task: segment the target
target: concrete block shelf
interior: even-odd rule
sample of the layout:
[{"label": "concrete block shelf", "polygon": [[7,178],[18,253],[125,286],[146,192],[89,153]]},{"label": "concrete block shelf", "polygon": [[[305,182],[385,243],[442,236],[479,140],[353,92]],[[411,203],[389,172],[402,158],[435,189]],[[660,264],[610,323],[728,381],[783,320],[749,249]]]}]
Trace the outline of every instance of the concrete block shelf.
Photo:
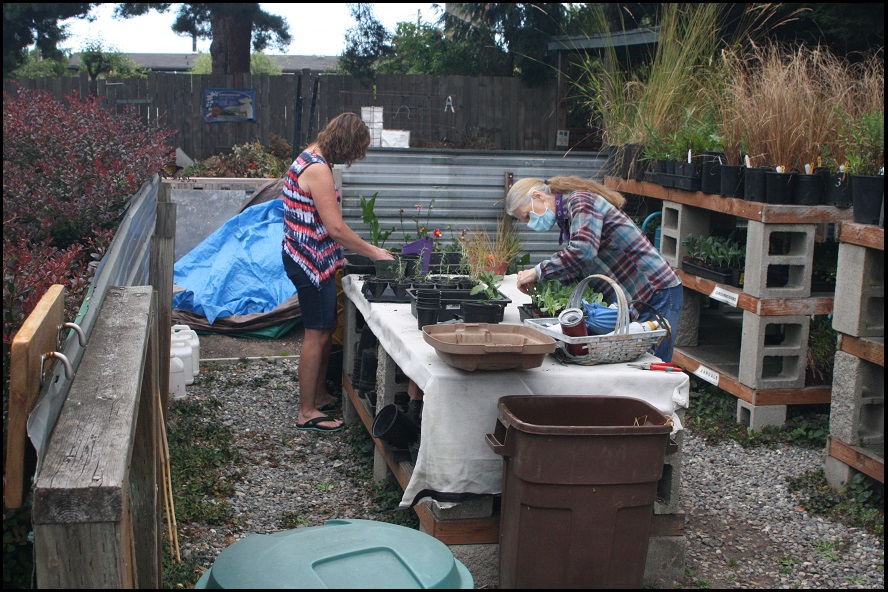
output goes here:
[{"label": "concrete block shelf", "polygon": [[884,229],[877,226],[845,222],[841,225],[836,299],[843,303],[833,315],[833,327],[838,333],[833,382],[833,399],[830,412],[830,433],[824,470],[828,481],[837,488],[848,482],[856,472],[861,472],[884,484]]},{"label": "concrete block shelf", "polygon": [[[691,191],[663,187],[658,184],[606,177],[603,184],[618,191],[663,200],[660,252],[676,270],[685,287],[685,305],[678,330],[674,360],[688,371],[737,397],[737,420],[755,429],[785,423],[787,405],[830,403],[831,385],[806,386],[806,358],[811,316],[833,314],[834,295],[830,293],[812,293],[814,247],[820,226],[829,223],[843,223],[852,219],[852,210],[826,206],[801,206],[768,204]],[[696,276],[679,269],[686,250],[683,242],[686,235],[704,236],[726,216],[741,219],[746,229],[746,263],[743,288],[739,288]],[[733,311],[713,323],[704,316],[704,296]]]}]

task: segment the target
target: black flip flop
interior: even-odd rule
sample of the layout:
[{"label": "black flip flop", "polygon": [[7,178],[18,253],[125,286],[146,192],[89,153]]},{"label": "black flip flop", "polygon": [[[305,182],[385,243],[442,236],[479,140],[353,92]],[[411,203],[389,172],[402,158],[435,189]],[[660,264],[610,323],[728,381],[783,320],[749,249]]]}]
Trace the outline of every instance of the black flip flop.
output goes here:
[{"label": "black flip flop", "polygon": [[302,424],[297,424],[297,430],[304,431],[331,432],[337,432],[342,430],[345,426],[341,423],[338,427],[332,428],[326,428],[318,425],[319,423],[336,421],[336,419],[326,415],[310,419]]}]

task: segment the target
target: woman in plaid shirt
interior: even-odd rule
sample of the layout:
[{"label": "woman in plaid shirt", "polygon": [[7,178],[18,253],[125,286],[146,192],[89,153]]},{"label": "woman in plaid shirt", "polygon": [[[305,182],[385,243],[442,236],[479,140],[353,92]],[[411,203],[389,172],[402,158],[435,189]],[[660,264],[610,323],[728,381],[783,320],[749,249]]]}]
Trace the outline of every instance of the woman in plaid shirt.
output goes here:
[{"label": "woman in plaid shirt", "polygon": [[[683,297],[681,281],[644,234],[621,209],[626,200],[623,196],[590,179],[573,176],[561,176],[546,180],[527,178],[517,181],[509,191],[506,202],[507,213],[527,223],[531,230],[546,231],[557,225],[560,231],[559,244],[568,243],[550,258],[541,262],[531,269],[519,271],[517,281],[519,289],[526,292],[538,280],[578,281],[592,274],[608,275],[622,286],[630,299],[645,302],[667,319],[674,335],[677,328]],[[663,339],[653,353],[665,361],[672,361],[673,339]],[[649,320],[652,315],[648,310],[640,310],[638,320]]]}]

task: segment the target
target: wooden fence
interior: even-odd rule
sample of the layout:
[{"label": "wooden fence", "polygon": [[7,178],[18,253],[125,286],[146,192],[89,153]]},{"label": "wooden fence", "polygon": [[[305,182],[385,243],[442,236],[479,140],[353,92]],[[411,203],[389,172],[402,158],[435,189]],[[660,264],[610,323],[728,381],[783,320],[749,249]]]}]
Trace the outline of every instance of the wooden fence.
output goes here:
[{"label": "wooden fence", "polygon": [[[462,148],[469,143],[502,150],[554,150],[556,146],[558,93],[555,83],[541,87],[527,87],[518,78],[496,77],[402,75],[381,75],[371,87],[352,76],[330,75],[305,70],[300,74],[227,76],[151,73],[146,78],[90,83],[85,74],[73,78],[21,80],[4,84],[5,91],[14,92],[17,83],[25,87],[48,91],[59,98],[76,90],[84,96],[94,92],[111,109],[137,108],[144,120],[178,130],[177,146],[193,159],[201,160],[239,144],[258,139],[266,145],[272,132],[296,145],[303,146],[334,116],[345,111],[361,112],[361,106],[383,107],[383,129],[410,130],[412,146],[435,147],[442,142]],[[240,123],[206,123],[203,118],[202,99],[204,88],[250,88],[256,91],[256,121]]]}]

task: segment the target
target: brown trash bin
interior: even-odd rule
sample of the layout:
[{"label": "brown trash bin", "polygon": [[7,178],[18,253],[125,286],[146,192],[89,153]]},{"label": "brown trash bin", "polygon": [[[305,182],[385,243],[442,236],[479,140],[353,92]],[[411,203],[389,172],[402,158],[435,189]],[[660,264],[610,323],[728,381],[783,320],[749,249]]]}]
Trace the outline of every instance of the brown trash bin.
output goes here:
[{"label": "brown trash bin", "polygon": [[500,397],[499,412],[494,434],[486,434],[489,447],[504,459],[500,523],[499,582],[500,588],[640,588],[643,578],[655,498],[671,429],[669,419],[645,401],[629,397],[532,395]]}]

